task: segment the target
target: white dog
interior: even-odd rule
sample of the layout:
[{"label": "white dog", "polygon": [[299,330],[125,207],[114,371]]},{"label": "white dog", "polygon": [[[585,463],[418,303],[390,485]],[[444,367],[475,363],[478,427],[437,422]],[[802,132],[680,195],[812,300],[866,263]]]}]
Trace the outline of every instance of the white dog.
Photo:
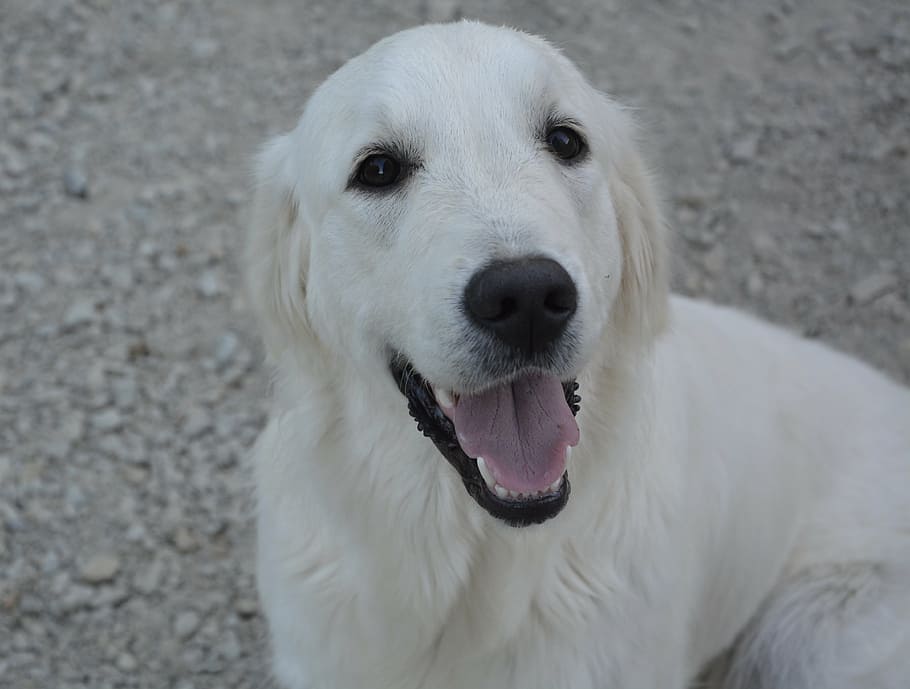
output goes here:
[{"label": "white dog", "polygon": [[543,40],[511,30],[465,22],[416,28],[386,39],[342,67],[313,94],[296,130],[271,142],[262,155],[247,269],[251,294],[276,371],[275,411],[254,452],[259,508],[258,582],[273,641],[275,675],[289,689],[679,689],[690,684],[709,660],[728,651],[703,680],[738,689],[905,689],[910,686],[910,393],[861,363],[733,311],[669,296],[663,221],[626,111],[588,85],[573,65]]}]

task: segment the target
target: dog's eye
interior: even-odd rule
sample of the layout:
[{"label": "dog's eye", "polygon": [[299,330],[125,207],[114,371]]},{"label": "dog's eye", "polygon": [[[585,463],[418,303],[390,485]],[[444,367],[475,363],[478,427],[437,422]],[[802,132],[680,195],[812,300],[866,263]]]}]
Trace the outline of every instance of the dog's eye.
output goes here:
[{"label": "dog's eye", "polygon": [[371,155],[362,162],[357,171],[357,181],[364,186],[376,188],[389,186],[401,179],[402,165],[390,155],[380,153]]},{"label": "dog's eye", "polygon": [[584,143],[580,135],[570,128],[563,126],[552,128],[546,135],[546,143],[558,158],[565,160],[571,160],[578,157],[584,150]]}]

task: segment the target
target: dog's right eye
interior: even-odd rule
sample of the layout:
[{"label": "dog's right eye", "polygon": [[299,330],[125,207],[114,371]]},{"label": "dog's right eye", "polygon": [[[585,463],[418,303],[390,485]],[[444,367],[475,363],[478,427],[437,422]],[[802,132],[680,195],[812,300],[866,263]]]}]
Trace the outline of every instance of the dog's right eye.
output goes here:
[{"label": "dog's right eye", "polygon": [[358,183],[366,187],[375,188],[389,187],[401,179],[402,166],[396,159],[386,154],[379,153],[368,156],[359,166],[356,177]]}]

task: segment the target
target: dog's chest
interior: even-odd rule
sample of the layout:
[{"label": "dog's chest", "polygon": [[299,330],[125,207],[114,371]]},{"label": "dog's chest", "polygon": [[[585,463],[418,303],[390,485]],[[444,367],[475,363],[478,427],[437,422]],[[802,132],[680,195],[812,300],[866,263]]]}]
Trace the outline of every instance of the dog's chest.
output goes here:
[{"label": "dog's chest", "polygon": [[400,686],[418,673],[422,679],[415,687],[491,689],[512,686],[570,687],[580,689],[608,686],[635,686],[651,686],[653,664],[643,662],[641,648],[670,644],[668,630],[676,626],[668,621],[665,606],[642,606],[640,597],[606,557],[581,556],[574,543],[545,546],[530,539],[517,539],[510,547],[501,542],[491,548],[476,562],[470,580],[445,618],[435,626],[432,634],[413,636],[414,646],[400,655],[402,675],[390,681],[389,686]]}]

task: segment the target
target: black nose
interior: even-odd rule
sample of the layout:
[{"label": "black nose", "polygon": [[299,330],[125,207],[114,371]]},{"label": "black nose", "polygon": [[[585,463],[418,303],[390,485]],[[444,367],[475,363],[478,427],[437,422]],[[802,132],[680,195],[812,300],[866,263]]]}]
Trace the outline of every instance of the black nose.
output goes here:
[{"label": "black nose", "polygon": [[495,263],[475,273],[466,287],[464,298],[467,311],[476,323],[493,334],[503,342],[527,355],[542,351],[562,334],[577,307],[577,290],[570,276],[558,262],[545,258],[527,258],[513,261]]}]

